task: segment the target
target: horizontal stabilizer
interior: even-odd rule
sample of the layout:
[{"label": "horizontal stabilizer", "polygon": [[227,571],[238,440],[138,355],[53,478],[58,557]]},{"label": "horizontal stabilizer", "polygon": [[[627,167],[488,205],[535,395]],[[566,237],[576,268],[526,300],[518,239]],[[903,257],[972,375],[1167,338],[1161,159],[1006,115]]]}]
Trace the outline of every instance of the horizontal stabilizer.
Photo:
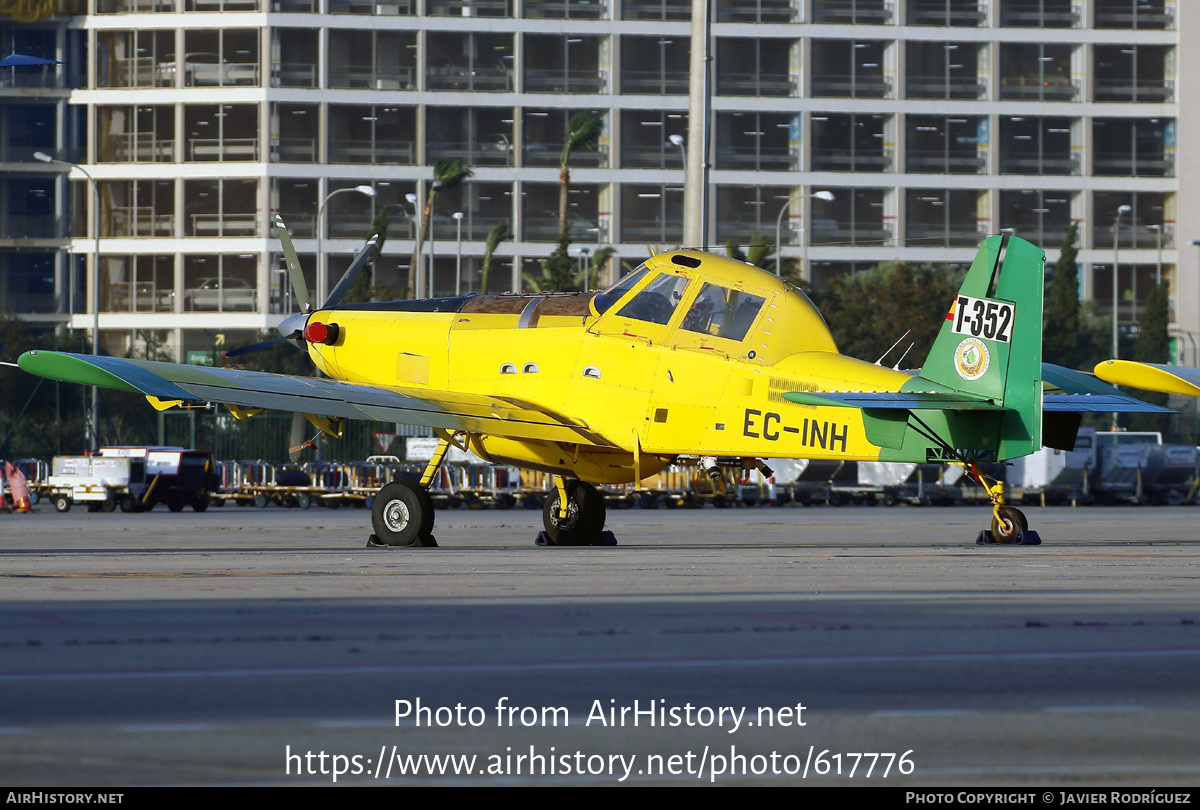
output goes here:
[{"label": "horizontal stabilizer", "polygon": [[794,403],[806,405],[905,410],[1000,411],[1005,409],[988,400],[969,396],[960,392],[949,393],[939,392],[823,392],[819,393],[797,392],[783,393],[785,399]]},{"label": "horizontal stabilizer", "polygon": [[1046,394],[1043,399],[1043,410],[1049,412],[1091,412],[1114,413],[1177,413],[1173,410],[1141,401],[1119,393],[1114,395],[1098,394]]},{"label": "horizontal stabilizer", "polygon": [[1097,376],[1110,383],[1147,390],[1191,396],[1200,396],[1200,369],[1120,360],[1109,360],[1096,365],[1094,370]]}]

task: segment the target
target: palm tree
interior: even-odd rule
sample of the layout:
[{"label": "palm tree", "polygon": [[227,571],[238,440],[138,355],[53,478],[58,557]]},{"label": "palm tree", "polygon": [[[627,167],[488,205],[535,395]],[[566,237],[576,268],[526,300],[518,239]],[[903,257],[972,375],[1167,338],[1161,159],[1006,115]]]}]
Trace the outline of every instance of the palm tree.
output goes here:
[{"label": "palm tree", "polygon": [[481,294],[485,296],[488,292],[488,280],[491,267],[492,255],[501,242],[514,238],[507,221],[495,224],[490,230],[486,238],[481,273]]},{"label": "palm tree", "polygon": [[603,129],[603,121],[592,113],[580,112],[571,117],[568,123],[565,143],[560,156],[560,177],[559,220],[560,232],[566,232],[567,226],[568,189],[570,182],[570,173],[568,165],[572,151],[593,149]]},{"label": "palm tree", "polygon": [[435,196],[438,192],[452,189],[473,176],[473,170],[463,166],[458,159],[442,158],[434,165],[434,176],[417,231],[415,248],[409,268],[408,287],[409,295],[415,295],[419,270],[422,245],[431,223]]}]

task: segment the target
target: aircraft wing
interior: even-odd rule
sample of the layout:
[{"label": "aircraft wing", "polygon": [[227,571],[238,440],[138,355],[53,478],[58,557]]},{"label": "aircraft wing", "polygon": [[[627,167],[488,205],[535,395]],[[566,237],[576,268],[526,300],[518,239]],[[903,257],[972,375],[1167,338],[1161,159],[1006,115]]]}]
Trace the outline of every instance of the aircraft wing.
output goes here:
[{"label": "aircraft wing", "polygon": [[307,413],[325,417],[413,424],[449,430],[572,443],[581,441],[602,446],[616,446],[587,427],[585,423],[521,400],[507,397],[428,391],[418,388],[350,383],[324,378],[296,377],[260,372],[33,350],[17,360],[23,370],[44,377],[135,392],[164,401],[209,402],[232,405],[242,409],[266,409]]},{"label": "aircraft wing", "polygon": [[1200,369],[1120,360],[1109,360],[1096,365],[1094,370],[1097,376],[1111,383],[1160,392],[1193,396],[1200,396]]}]

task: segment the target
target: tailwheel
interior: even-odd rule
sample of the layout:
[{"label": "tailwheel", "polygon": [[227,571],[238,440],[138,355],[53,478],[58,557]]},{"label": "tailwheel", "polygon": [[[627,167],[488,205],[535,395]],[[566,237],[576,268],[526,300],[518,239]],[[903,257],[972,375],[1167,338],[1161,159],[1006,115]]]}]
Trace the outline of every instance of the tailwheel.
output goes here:
[{"label": "tailwheel", "polygon": [[603,497],[595,487],[584,481],[573,479],[564,483],[568,498],[566,518],[560,516],[560,495],[557,487],[553,487],[548,494],[543,511],[546,538],[551,545],[568,546],[582,546],[592,544],[604,528],[606,513]]},{"label": "tailwheel", "polygon": [[412,482],[395,480],[381,488],[372,503],[372,523],[375,533],[373,544],[395,547],[409,547],[436,546],[431,534],[434,522],[434,509],[430,498],[424,487]]}]

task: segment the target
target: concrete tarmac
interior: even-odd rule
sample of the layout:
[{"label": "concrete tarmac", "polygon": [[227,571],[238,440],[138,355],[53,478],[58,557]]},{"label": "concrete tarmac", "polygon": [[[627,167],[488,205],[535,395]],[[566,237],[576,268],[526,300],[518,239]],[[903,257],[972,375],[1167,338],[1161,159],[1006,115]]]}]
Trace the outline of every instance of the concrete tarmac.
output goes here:
[{"label": "concrete tarmac", "polygon": [[1200,782],[1200,508],[1029,508],[1026,514],[1045,542],[1041,547],[975,546],[974,537],[990,517],[987,508],[784,508],[609,511],[617,548],[535,548],[540,511],[448,511],[437,513],[438,550],[365,549],[371,519],[367,510],[214,508],[205,513],[59,514],[43,503],[40,513],[0,517],[0,779],[5,785],[310,784],[681,784],[796,784],[1056,788],[1194,785]]}]

